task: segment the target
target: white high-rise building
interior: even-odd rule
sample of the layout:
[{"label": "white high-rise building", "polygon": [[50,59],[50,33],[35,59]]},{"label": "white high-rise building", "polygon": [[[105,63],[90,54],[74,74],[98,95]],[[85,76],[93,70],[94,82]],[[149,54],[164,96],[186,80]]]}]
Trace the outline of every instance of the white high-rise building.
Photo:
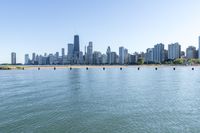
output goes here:
[{"label": "white high-rise building", "polygon": [[161,44],[154,45],[153,52],[153,59],[154,63],[162,63],[164,60],[164,44],[160,43]]},{"label": "white high-rise building", "polygon": [[173,44],[169,44],[168,47],[168,59],[173,60],[181,57],[181,45],[178,44],[180,43],[175,43]]},{"label": "white high-rise building", "polygon": [[119,64],[123,65],[125,61],[125,52],[124,47],[119,47]]}]

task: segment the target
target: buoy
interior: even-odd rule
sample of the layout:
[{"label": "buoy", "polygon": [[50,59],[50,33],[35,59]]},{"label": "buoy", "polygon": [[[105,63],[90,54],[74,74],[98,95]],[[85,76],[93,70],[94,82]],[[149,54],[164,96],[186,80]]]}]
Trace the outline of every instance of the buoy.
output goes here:
[{"label": "buoy", "polygon": [[122,70],[122,67],[120,67],[120,70]]}]

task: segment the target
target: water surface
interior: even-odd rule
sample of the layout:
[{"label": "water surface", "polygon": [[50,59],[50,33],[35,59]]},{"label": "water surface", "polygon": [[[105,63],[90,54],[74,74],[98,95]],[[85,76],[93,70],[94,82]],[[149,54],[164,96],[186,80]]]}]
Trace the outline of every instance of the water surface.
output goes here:
[{"label": "water surface", "polygon": [[170,67],[159,67],[157,71],[152,67],[143,67],[138,71],[136,67],[130,68],[124,68],[122,71],[117,68],[103,70],[99,68],[92,68],[88,70],[84,69],[58,69],[54,71],[50,69],[40,70],[24,70],[0,71],[0,132],[3,133],[37,133],[41,132],[50,133],[126,133],[200,133],[200,68],[196,67],[193,72],[190,67],[177,67],[175,71]]}]

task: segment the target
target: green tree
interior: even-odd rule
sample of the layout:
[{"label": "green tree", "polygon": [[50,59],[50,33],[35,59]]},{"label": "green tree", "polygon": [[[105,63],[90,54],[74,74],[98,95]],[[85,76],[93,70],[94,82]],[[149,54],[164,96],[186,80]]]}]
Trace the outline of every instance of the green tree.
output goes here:
[{"label": "green tree", "polygon": [[179,64],[180,65],[184,63],[184,59],[183,58],[179,58],[177,59],[176,59],[172,62],[175,64]]},{"label": "green tree", "polygon": [[138,65],[143,65],[144,63],[144,59],[139,58],[137,62]]}]

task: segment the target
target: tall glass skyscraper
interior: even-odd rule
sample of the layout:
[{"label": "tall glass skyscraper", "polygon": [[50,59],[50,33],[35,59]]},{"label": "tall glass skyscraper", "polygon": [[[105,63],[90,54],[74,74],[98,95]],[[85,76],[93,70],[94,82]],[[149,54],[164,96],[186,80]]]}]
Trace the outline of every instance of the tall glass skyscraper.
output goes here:
[{"label": "tall glass skyscraper", "polygon": [[123,65],[125,60],[125,52],[124,47],[119,47],[119,64]]},{"label": "tall glass skyscraper", "polygon": [[74,37],[74,55],[76,59],[77,57],[78,59],[80,50],[79,45],[80,45],[79,42],[79,37],[80,36],[76,35]]},{"label": "tall glass skyscraper", "polygon": [[89,42],[89,44],[87,48],[87,63],[91,65],[92,63],[93,65],[93,42]]},{"label": "tall glass skyscraper", "polygon": [[16,54],[17,53],[13,52],[11,54],[11,64],[14,65],[16,64]]}]

